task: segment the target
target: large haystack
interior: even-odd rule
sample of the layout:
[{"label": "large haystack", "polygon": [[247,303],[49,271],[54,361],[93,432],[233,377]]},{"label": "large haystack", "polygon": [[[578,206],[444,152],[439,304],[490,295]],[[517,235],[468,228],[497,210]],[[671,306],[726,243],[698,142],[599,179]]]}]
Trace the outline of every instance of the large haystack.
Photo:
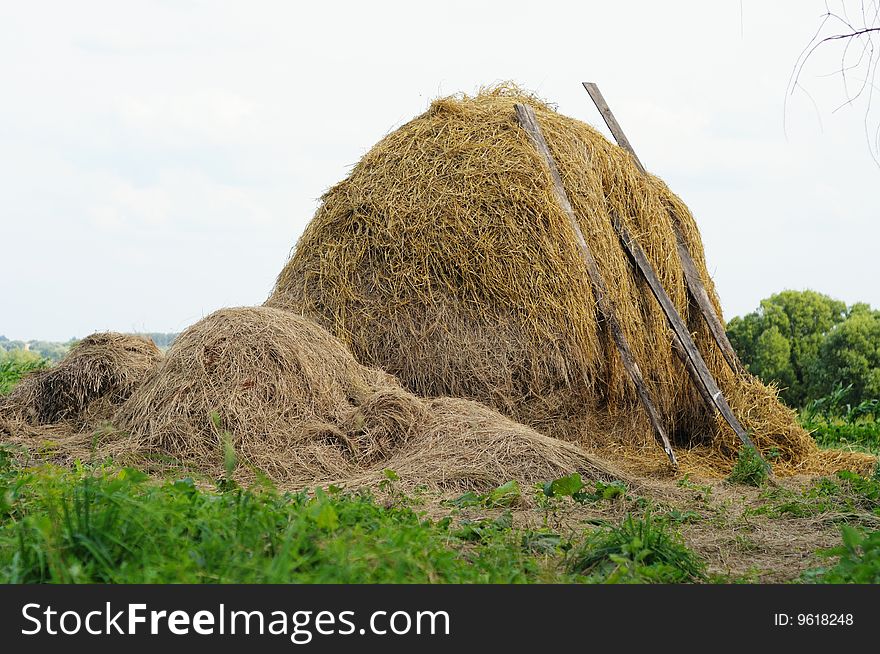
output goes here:
[{"label": "large haystack", "polygon": [[7,396],[0,398],[0,414],[9,420],[15,418],[33,426],[48,425],[64,421],[80,425],[110,418],[116,407],[129,397],[136,387],[161,359],[161,352],[151,340],[136,336],[109,332],[93,334],[79,341],[61,362],[50,368],[31,373]]},{"label": "large haystack", "polygon": [[796,469],[817,452],[813,442],[769,389],[753,379],[737,378],[726,365],[698,311],[689,304],[672,222],[676,220],[720,316],[720,308],[705,262],[699,232],[687,207],[657,177],[641,175],[629,156],[586,124],[560,114],[517,89],[501,88],[472,97],[446,98],[375,145],[354,168],[349,177],[329,190],[282,272],[267,303],[317,320],[345,343],[361,363],[386,369],[417,395],[473,398],[546,433],[601,447],[624,444],[651,457],[662,457],[612,342],[598,318],[593,293],[570,226],[553,197],[548,171],[514,116],[515,102],[533,106],[583,230],[612,294],[623,328],[676,446],[710,453],[709,466],[728,467],[740,445],[732,432],[709,415],[672,349],[672,336],[658,304],[636,276],[612,228],[611,215],[617,215],[641,245],[735,411],[764,453],[774,452],[778,468]]},{"label": "large haystack", "polygon": [[543,436],[488,409],[453,400],[428,402],[406,392],[389,374],[360,365],[337,339],[311,321],[275,308],[221,309],[180,334],[161,365],[121,408],[114,422],[127,436],[108,444],[108,451],[164,456],[217,473],[223,470],[225,452],[234,451],[244,477],[259,471],[288,487],[340,481],[358,485],[376,480],[385,468],[392,468],[409,481],[436,486],[492,486],[514,478],[528,483],[578,471],[590,477],[611,478],[611,472],[575,447]]}]

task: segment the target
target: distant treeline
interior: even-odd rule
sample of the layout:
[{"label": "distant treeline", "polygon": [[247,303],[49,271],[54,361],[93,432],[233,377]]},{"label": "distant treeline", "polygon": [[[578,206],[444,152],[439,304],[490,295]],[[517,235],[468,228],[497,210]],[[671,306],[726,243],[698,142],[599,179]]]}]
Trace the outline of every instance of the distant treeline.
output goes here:
[{"label": "distant treeline", "polygon": [[150,338],[160,349],[165,350],[171,346],[177,337],[179,333],[136,333],[136,335]]},{"label": "distant treeline", "polygon": [[[7,361],[25,361],[43,359],[56,362],[65,356],[72,346],[76,344],[78,339],[73,338],[65,342],[56,342],[36,340],[11,340],[0,334],[0,363]],[[177,337],[178,333],[136,333],[136,335],[149,338],[162,350],[168,349]]]}]

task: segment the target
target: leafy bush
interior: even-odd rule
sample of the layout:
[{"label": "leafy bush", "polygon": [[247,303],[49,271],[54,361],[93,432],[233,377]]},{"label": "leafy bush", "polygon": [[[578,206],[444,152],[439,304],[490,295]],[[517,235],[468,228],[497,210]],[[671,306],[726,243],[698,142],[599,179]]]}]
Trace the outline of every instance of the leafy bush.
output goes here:
[{"label": "leafy bush", "polygon": [[817,443],[823,447],[850,447],[880,454],[880,424],[877,420],[880,403],[877,399],[866,399],[854,405],[846,401],[852,390],[852,386],[843,387],[839,383],[830,394],[811,400],[801,412],[800,419],[804,428],[811,432]]},{"label": "leafy bush", "polygon": [[769,474],[766,463],[763,460],[758,452],[752,447],[744,447],[739,451],[737,460],[728,478],[729,483],[759,487],[766,483]]},{"label": "leafy bush", "polygon": [[854,424],[842,422],[832,422],[820,424],[807,425],[815,440],[820,446],[828,448],[837,447],[845,447],[862,450],[873,453],[880,453],[880,422]]},{"label": "leafy bush", "polygon": [[842,543],[839,547],[824,551],[823,555],[828,557],[839,556],[839,561],[833,567],[808,571],[804,576],[806,580],[832,584],[852,583],[867,584],[880,584],[880,531],[874,531],[866,534],[848,525],[841,525],[841,532]]},{"label": "leafy bush", "polygon": [[852,404],[846,401],[852,394],[853,388],[852,384],[845,387],[838,383],[828,395],[812,399],[805,406],[801,413],[801,420],[807,424],[822,421],[829,422],[840,420],[848,424],[876,422],[880,407],[880,400],[875,398],[863,400],[857,404]]},{"label": "leafy bush", "polygon": [[512,480],[485,494],[479,494],[472,491],[467,492],[457,498],[444,502],[447,505],[460,508],[467,507],[480,506],[489,508],[498,507],[509,507],[520,503],[521,499],[521,493],[518,481]]},{"label": "leafy bush", "polygon": [[571,558],[570,570],[587,576],[590,581],[609,583],[680,583],[704,579],[704,565],[697,555],[685,546],[679,535],[671,531],[666,521],[657,521],[649,512],[643,519],[629,514],[620,525],[602,528],[592,534]]},{"label": "leafy bush", "polygon": [[626,485],[621,481],[604,482],[600,480],[594,481],[594,491],[587,490],[579,473],[574,473],[546,483],[540,487],[544,497],[559,499],[570,496],[574,501],[582,504],[604,500],[612,500],[621,496],[625,496],[627,489]]}]

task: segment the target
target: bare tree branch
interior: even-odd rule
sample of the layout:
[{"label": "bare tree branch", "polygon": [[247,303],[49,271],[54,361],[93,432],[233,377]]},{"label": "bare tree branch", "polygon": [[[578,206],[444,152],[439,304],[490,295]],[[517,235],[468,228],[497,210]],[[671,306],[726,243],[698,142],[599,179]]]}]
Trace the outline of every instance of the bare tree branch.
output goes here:
[{"label": "bare tree branch", "polygon": [[[801,52],[794,64],[786,93],[784,113],[784,127],[790,97],[797,91],[803,92],[816,105],[801,80],[808,65],[819,50],[826,51],[839,47],[840,65],[833,71],[816,77],[840,76],[844,101],[831,112],[835,113],[842,108],[862,103],[864,107],[864,129],[870,152],[876,164],[880,167],[880,121],[873,129],[871,115],[873,92],[878,88],[875,82],[880,64],[880,0],[840,0],[838,8],[832,9],[827,2],[817,30]],[[857,88],[851,86],[851,81],[859,82]]]}]

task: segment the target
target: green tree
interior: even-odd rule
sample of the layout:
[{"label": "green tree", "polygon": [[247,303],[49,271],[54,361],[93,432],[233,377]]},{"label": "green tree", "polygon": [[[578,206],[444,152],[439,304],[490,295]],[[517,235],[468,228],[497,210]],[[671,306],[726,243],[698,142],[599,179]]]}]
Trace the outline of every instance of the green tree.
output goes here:
[{"label": "green tree", "polygon": [[754,374],[766,382],[777,382],[782,388],[782,396],[791,406],[802,406],[810,396],[820,348],[828,332],[847,317],[847,307],[844,303],[814,291],[798,291],[786,290],[761,301],[760,306],[756,311],[730,321],[728,328],[728,336],[747,368]]},{"label": "green tree", "polygon": [[24,365],[37,363],[43,359],[38,353],[21,349],[5,351],[0,350],[0,363],[4,363],[9,362],[18,365]]},{"label": "green tree", "polygon": [[783,388],[790,389],[798,384],[792,364],[791,349],[791,341],[783,335],[777,326],[773,325],[758,335],[755,344],[755,350],[751,365],[756,370],[760,370],[760,377],[772,380]]},{"label": "green tree", "polygon": [[867,305],[854,305],[847,319],[833,328],[827,335],[822,344],[813,368],[814,387],[818,394],[823,395],[825,390],[839,384],[844,387],[853,386],[846,398],[850,403],[857,404],[863,400],[880,398],[880,312],[871,310]]}]

